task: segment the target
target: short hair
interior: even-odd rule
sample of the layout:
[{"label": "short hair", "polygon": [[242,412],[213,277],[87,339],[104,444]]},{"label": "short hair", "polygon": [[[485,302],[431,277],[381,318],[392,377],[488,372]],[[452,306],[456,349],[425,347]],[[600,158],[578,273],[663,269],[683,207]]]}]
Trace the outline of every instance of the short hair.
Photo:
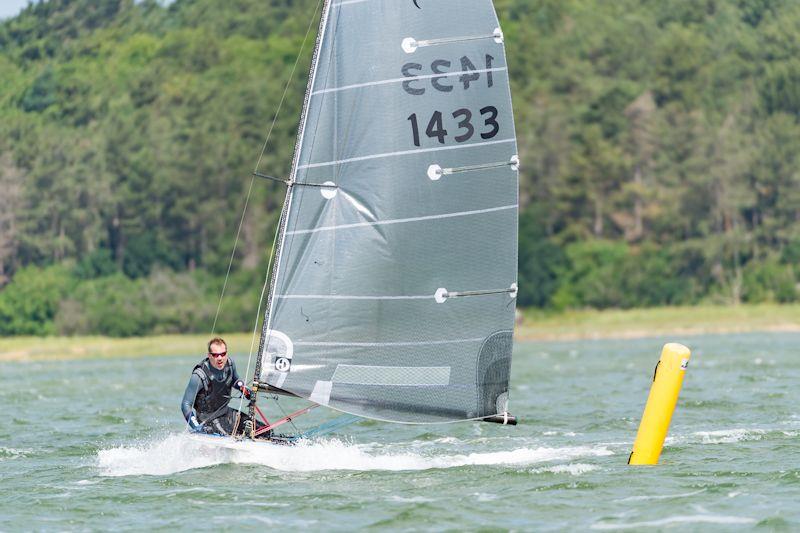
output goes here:
[{"label": "short hair", "polygon": [[211,353],[211,349],[212,345],[218,345],[220,344],[224,346],[227,352],[227,344],[223,339],[219,337],[215,337],[210,340],[207,347],[208,353]]}]

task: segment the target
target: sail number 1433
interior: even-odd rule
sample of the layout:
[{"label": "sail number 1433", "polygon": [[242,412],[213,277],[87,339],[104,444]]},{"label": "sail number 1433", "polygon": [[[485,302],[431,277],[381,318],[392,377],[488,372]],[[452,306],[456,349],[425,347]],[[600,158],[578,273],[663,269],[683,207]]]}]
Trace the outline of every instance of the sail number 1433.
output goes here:
[{"label": "sail number 1433", "polygon": [[[456,121],[458,130],[453,138],[458,143],[466,142],[476,134],[476,128],[473,122],[473,112],[465,108],[461,108],[452,113],[452,118]],[[499,133],[500,127],[497,121],[498,111],[494,106],[487,106],[480,109],[481,125],[480,138],[487,140],[493,138]],[[437,139],[440,144],[444,144],[449,133],[445,126],[444,114],[440,111],[435,111],[428,122],[424,132],[427,137]],[[414,146],[421,147],[420,123],[417,114],[415,113],[407,117],[411,124]]]}]

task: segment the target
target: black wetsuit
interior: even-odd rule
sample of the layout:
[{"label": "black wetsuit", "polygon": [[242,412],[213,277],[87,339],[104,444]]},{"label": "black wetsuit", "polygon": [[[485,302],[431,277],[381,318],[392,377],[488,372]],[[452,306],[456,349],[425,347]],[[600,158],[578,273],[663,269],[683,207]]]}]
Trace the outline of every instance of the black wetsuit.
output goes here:
[{"label": "black wetsuit", "polygon": [[[206,357],[195,366],[183,397],[181,407],[184,418],[188,421],[194,410],[198,421],[202,427],[201,431],[208,433],[227,434],[241,433],[245,421],[250,419],[247,415],[228,406],[232,389],[239,379],[234,362],[229,358],[222,370],[214,368]],[[234,432],[237,416],[239,414],[239,424]]]}]

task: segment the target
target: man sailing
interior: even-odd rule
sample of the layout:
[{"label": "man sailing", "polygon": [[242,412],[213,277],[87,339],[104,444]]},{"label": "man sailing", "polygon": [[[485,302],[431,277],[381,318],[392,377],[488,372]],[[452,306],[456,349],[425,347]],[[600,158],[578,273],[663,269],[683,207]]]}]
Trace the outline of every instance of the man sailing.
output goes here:
[{"label": "man sailing", "polygon": [[195,366],[184,394],[181,405],[182,413],[192,431],[196,432],[225,435],[240,434],[246,421],[250,420],[246,414],[228,406],[232,389],[239,390],[248,401],[252,394],[239,377],[233,360],[228,357],[226,342],[218,337],[209,340],[207,357]]}]

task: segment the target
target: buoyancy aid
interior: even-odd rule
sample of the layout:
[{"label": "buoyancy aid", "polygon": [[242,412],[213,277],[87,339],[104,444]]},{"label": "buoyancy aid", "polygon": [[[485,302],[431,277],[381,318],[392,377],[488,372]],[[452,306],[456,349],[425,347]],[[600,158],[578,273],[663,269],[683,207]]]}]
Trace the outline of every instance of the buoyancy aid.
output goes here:
[{"label": "buoyancy aid", "polygon": [[227,413],[226,407],[229,401],[232,387],[236,373],[234,363],[229,359],[222,370],[213,369],[207,357],[194,367],[193,373],[200,378],[203,387],[198,391],[194,405],[199,419],[202,423]]}]

